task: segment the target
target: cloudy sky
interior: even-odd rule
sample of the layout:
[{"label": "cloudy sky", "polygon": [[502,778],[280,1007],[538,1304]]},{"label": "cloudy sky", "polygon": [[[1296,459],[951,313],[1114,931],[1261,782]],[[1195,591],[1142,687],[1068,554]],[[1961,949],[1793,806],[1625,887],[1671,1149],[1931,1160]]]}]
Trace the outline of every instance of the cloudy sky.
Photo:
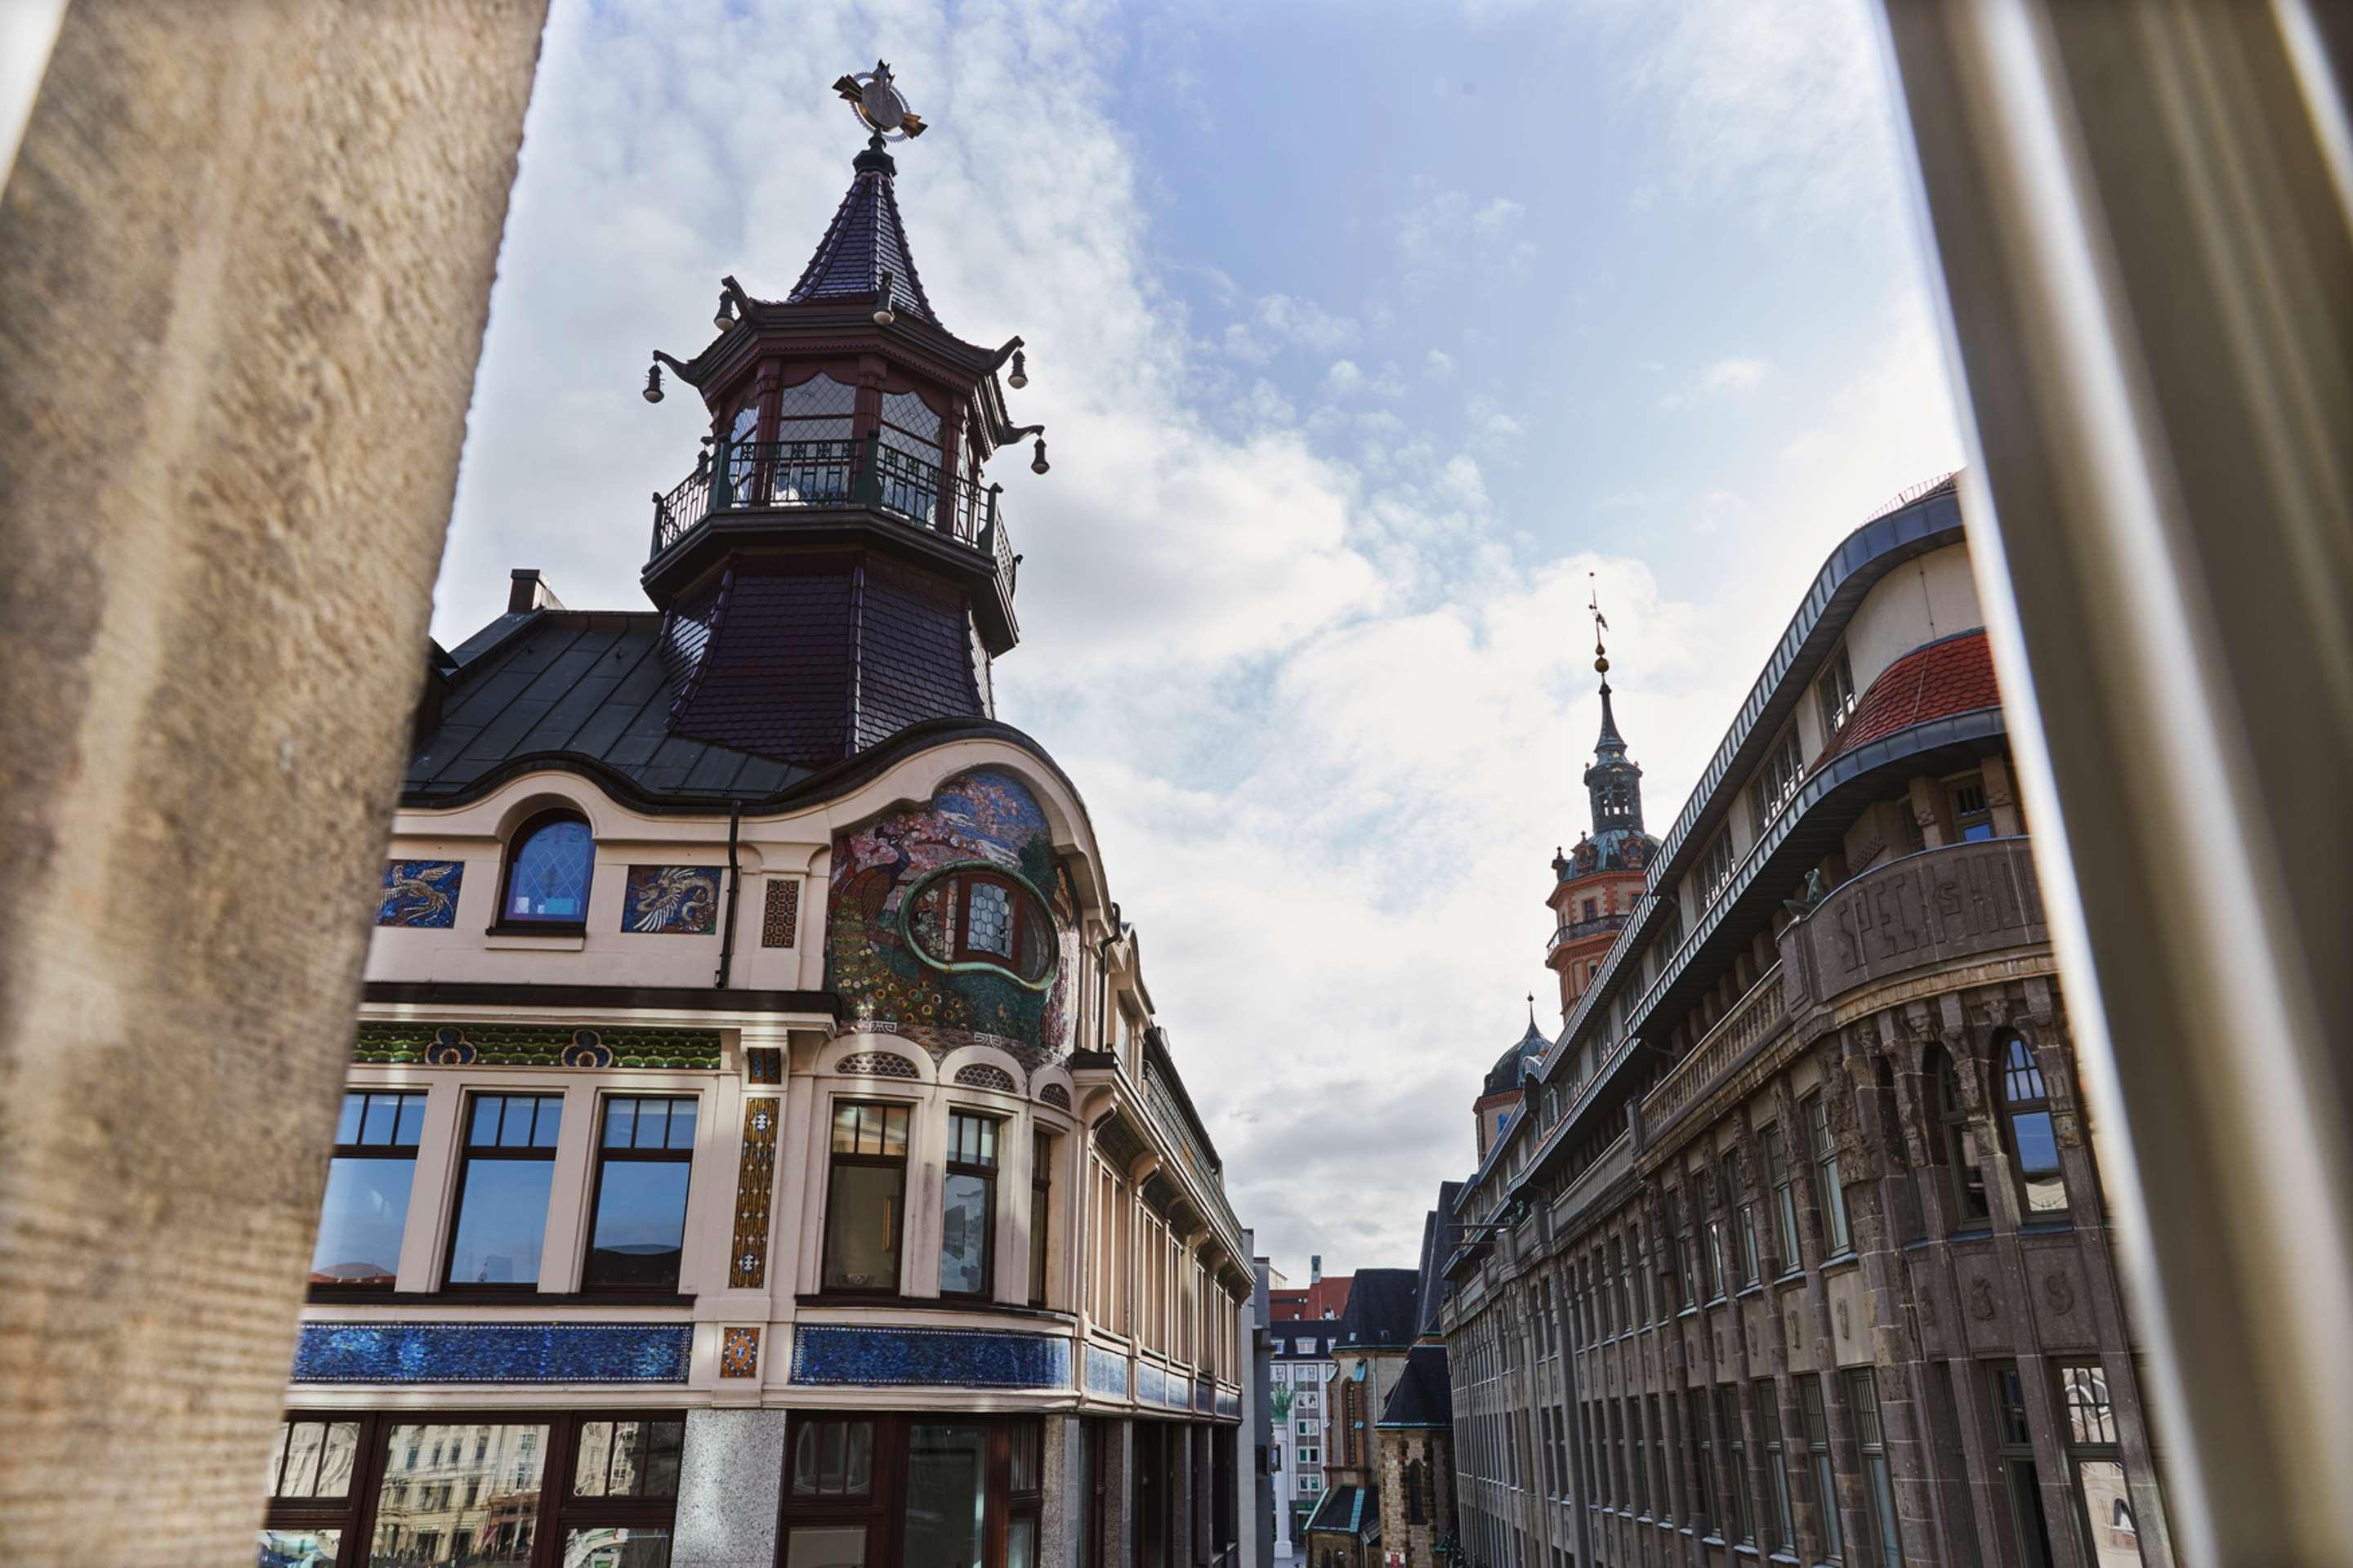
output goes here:
[{"label": "cloudy sky", "polygon": [[900,152],[899,197],[930,298],[951,331],[977,343],[1025,335],[1032,380],[1016,417],[1050,425],[1053,472],[1000,474],[1022,568],[1022,646],[998,665],[1000,715],[1041,739],[1082,787],[1179,1063],[1225,1159],[1235,1208],[1284,1270],[1411,1265],[1436,1184],[1470,1168],[1476,1081],[1527,1020],[1557,1030],[1556,988],[1542,965],[1551,854],[1586,822],[1579,775],[1599,724],[1586,603],[1590,572],[1609,618],[1620,724],[1644,768],[1649,823],[1664,829],[1829,546],[1896,490],[1956,466],[1958,450],[1873,27],[1862,0],[1294,5],[781,0],[556,1],[530,115],[437,606],[436,634],[452,643],[502,609],[510,567],[541,566],[571,606],[635,607],[650,503],[691,464],[702,416],[692,397],[638,398],[649,349],[698,350],[724,272],[767,298],[788,291],[847,184],[860,134],[826,84],[886,56],[933,132]]}]

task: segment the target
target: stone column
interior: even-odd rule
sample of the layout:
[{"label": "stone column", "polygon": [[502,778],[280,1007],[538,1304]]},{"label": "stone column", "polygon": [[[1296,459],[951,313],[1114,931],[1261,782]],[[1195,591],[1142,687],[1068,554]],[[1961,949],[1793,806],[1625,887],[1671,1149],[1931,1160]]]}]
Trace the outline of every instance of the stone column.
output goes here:
[{"label": "stone column", "polygon": [[1103,1421],[1103,1437],[1101,1445],[1103,1466],[1103,1533],[1102,1568],[1133,1568],[1135,1479],[1134,1423],[1127,1418]]},{"label": "stone column", "polygon": [[[786,1448],[787,1412],[765,1409],[699,1409],[688,1412],[670,1563],[672,1568],[775,1568]],[[1054,1507],[1054,1493],[1048,1490],[1048,1508]]]},{"label": "stone column", "polygon": [[1170,1568],[1187,1568],[1199,1561],[1196,1552],[1195,1492],[1197,1482],[1191,1425],[1173,1424],[1166,1428],[1164,1449],[1168,1502],[1168,1535],[1167,1562]]},{"label": "stone column", "polygon": [[0,1502],[12,1562],[65,1562],[87,1552],[94,1521],[138,1520],[108,1552],[117,1563],[251,1563],[264,1460],[283,1398],[396,785],[423,665],[428,617],[545,0],[395,0],[359,8],[265,0],[224,6],[125,0],[67,10],[0,212]]},{"label": "stone column", "polygon": [[1038,1568],[1074,1568],[1082,1560],[1083,1545],[1081,1535],[1085,1518],[1084,1499],[1079,1489],[1092,1482],[1084,1473],[1083,1428],[1077,1415],[1049,1415],[1044,1418],[1042,1472],[1043,1501],[1041,1507]]}]

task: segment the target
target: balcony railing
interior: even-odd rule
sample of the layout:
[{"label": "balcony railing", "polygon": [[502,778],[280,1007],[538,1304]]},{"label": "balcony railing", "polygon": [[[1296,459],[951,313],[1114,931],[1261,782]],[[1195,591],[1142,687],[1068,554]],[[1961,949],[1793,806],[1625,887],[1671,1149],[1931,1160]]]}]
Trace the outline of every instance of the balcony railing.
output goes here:
[{"label": "balcony railing", "polygon": [[659,558],[713,515],[776,510],[869,508],[931,530],[991,556],[1010,591],[1015,560],[995,485],[976,484],[870,436],[861,440],[722,441],[700,457],[696,469],[667,494],[656,494],[650,558]]},{"label": "balcony railing", "polygon": [[1547,946],[1547,957],[1562,946],[1596,935],[1615,932],[1624,927],[1630,916],[1627,911],[1599,915],[1590,919],[1561,923],[1556,928]]},{"label": "balcony railing", "polygon": [[1673,1123],[1701,1096],[1729,1075],[1774,1033],[1786,1015],[1782,966],[1777,961],[1685,1056],[1674,1065],[1643,1100],[1642,1118],[1647,1136],[1655,1136]]}]

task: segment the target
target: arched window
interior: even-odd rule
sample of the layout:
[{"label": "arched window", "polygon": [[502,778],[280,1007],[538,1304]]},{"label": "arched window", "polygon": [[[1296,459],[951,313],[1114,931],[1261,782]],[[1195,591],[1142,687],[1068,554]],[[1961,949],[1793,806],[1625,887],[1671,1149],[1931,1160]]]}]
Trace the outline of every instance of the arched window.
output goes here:
[{"label": "arched window", "polygon": [[1936,1123],[1930,1143],[1931,1158],[1943,1171],[1956,1227],[1963,1227],[1985,1221],[1990,1213],[1985,1179],[1968,1130],[1968,1118],[1957,1068],[1948,1052],[1932,1045],[1923,1065],[1933,1086]]},{"label": "arched window", "polygon": [[1996,1042],[2002,1073],[2001,1093],[2004,1130],[2019,1188],[2021,1219],[2065,1212],[2067,1204],[2043,1075],[2025,1038],[2012,1032]]},{"label": "arched window", "polygon": [[1409,1524],[1419,1525],[1428,1523],[1424,1475],[1421,1462],[1416,1458],[1406,1465],[1404,1477]]},{"label": "arched window", "polygon": [[530,820],[512,838],[500,909],[501,922],[578,927],[585,924],[593,874],[594,839],[586,821],[575,811],[555,810]]}]

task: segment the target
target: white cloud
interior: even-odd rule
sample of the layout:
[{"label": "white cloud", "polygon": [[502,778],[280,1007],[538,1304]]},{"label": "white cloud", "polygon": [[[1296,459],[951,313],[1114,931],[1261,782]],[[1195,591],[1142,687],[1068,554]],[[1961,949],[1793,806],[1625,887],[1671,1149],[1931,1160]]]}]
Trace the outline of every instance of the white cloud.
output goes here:
[{"label": "white cloud", "polygon": [[1704,399],[1754,390],[1772,372],[1768,362],[1749,356],[1719,359],[1705,366],[1690,383],[1663,396],[1659,404],[1664,409],[1686,408]]},{"label": "white cloud", "polygon": [[1536,246],[1523,234],[1527,211],[1523,204],[1498,196],[1481,202],[1463,191],[1440,191],[1393,218],[1392,234],[1409,288],[1424,291],[1444,282],[1483,281],[1499,266],[1507,276],[1524,273],[1536,254]]},{"label": "white cloud", "polygon": [[1363,371],[1351,360],[1344,358],[1334,362],[1327,370],[1324,378],[1324,387],[1331,396],[1341,397],[1352,396],[1364,389],[1368,382]]},{"label": "white cloud", "polygon": [[1428,378],[1436,381],[1442,381],[1451,378],[1456,365],[1453,357],[1443,351],[1436,348],[1430,348],[1427,353],[1425,360],[1425,374]]},{"label": "white cloud", "polygon": [[1319,355],[1327,355],[1355,344],[1359,336],[1358,323],[1351,318],[1333,314],[1314,302],[1276,292],[1259,301],[1258,319],[1261,324],[1278,338]]}]

